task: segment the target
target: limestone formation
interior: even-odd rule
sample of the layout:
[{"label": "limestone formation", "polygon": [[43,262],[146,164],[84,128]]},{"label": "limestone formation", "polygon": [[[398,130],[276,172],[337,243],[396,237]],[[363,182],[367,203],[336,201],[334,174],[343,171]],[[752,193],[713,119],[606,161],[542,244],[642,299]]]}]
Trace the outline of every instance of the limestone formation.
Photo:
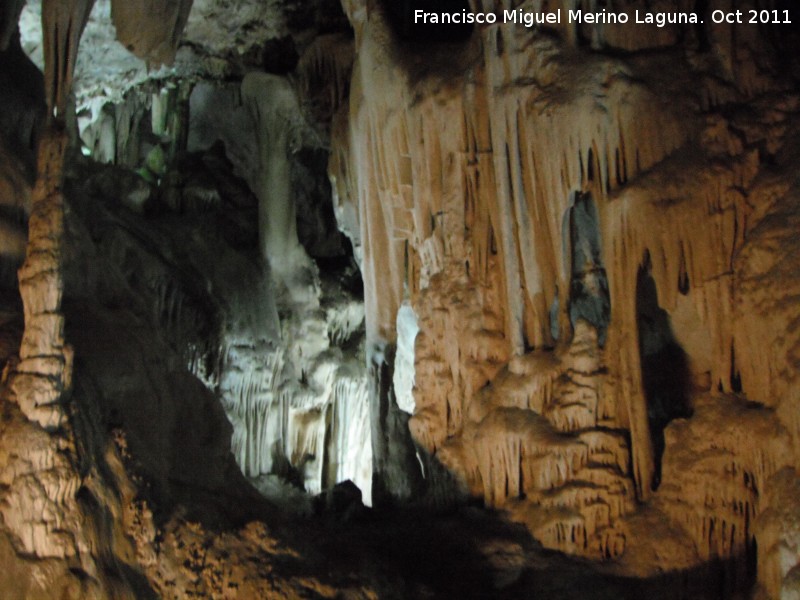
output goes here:
[{"label": "limestone formation", "polygon": [[70,0],[66,2],[43,0],[42,5],[43,55],[44,55],[46,94],[50,116],[54,116],[63,121],[66,117],[68,98],[71,91],[75,65],[80,39],[95,0]]},{"label": "limestone formation", "polygon": [[[793,376],[768,374],[780,365],[794,365],[792,321],[781,306],[787,292],[761,287],[794,280],[784,269],[793,244],[787,237],[776,255],[764,250],[765,236],[780,236],[772,211],[791,222],[793,192],[761,181],[767,159],[796,107],[797,97],[762,67],[769,45],[728,24],[688,31],[667,27],[648,37],[643,27],[554,27],[562,39],[510,23],[477,29],[452,56],[452,45],[430,45],[424,57],[398,37],[382,4],[345,6],[358,34],[349,108],[339,114],[332,171],[344,227],[362,244],[368,343],[389,345],[397,341],[396,316],[406,295],[420,323],[415,347],[413,439],[491,506],[507,506],[546,545],[598,557],[614,556],[624,550],[624,517],[641,502],[695,495],[687,479],[693,467],[674,468],[672,451],[681,446],[666,423],[697,410],[692,422],[702,429],[714,421],[699,409],[702,392],[743,392],[750,401],[793,413],[792,392],[768,390]],[[753,536],[754,501],[744,489],[729,492],[739,517],[695,517],[681,508],[680,517],[704,557],[740,555]],[[668,64],[642,56],[627,60],[569,49],[586,41],[596,50],[657,48],[682,41],[687,55]],[[730,448],[749,481],[767,479],[782,464],[761,457],[769,441],[760,437],[756,454],[734,442]],[[719,106],[751,102],[752,115],[726,115]],[[600,10],[593,3],[549,3],[547,9]],[[475,3],[476,12],[514,10],[512,3]],[[796,429],[784,418],[764,430]],[[710,44],[721,62],[705,60],[704,45]],[[751,288],[749,271],[760,273],[761,289]],[[783,334],[764,326],[780,321]],[[645,6],[634,3],[624,9],[630,13]],[[669,10],[691,9],[676,1]],[[668,368],[672,382],[657,373]],[[769,89],[769,102],[756,99]]]},{"label": "limestone formation", "polygon": [[297,145],[296,137],[299,133],[297,101],[296,94],[289,82],[279,77],[263,74],[250,74],[242,81],[242,99],[252,114],[257,134],[259,158],[256,168],[255,190],[259,200],[259,230],[262,236],[262,255],[269,263],[273,271],[280,273],[290,270],[302,259],[302,251],[297,236],[294,206],[290,196],[291,192],[288,157]]},{"label": "limestone formation", "polygon": [[180,0],[176,2],[163,2],[159,0],[147,0],[125,1],[116,0],[112,4],[112,16],[119,41],[129,50],[155,67],[172,62],[192,6],[192,0]]},{"label": "limestone formation", "polygon": [[[800,366],[800,110],[797,9],[784,0],[529,0],[401,0],[136,0],[11,0],[0,9],[0,596],[11,598],[243,598],[266,597],[381,598],[791,598],[800,596],[798,505]],[[414,10],[485,16],[465,25],[417,22]]]}]

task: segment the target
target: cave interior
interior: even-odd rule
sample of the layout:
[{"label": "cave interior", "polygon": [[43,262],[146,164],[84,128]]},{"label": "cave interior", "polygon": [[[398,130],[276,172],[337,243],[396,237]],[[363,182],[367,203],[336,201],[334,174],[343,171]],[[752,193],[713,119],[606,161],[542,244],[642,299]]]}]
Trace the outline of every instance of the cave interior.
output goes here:
[{"label": "cave interior", "polygon": [[773,600],[800,598],[800,7],[790,0],[4,0],[0,10],[0,598],[20,598],[468,598]]}]

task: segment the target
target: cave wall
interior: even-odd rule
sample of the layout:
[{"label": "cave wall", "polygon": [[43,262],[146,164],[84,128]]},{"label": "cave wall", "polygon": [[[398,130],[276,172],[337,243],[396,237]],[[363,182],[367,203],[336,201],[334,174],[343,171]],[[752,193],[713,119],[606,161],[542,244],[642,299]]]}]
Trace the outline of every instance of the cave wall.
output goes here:
[{"label": "cave wall", "polygon": [[[88,126],[76,128],[71,89],[79,38],[93,4],[43,2],[45,84],[34,90],[9,86],[0,95],[8,111],[3,114],[3,267],[27,256],[19,273],[19,293],[25,310],[22,340],[6,338],[15,326],[2,299],[2,405],[0,552],[4,566],[0,587],[6,597],[327,596],[336,593],[311,575],[291,583],[247,567],[258,562],[271,571],[272,554],[281,553],[265,522],[276,510],[247,483],[235,463],[232,447],[245,462],[269,460],[280,443],[282,458],[299,471],[299,482],[314,494],[351,478],[367,489],[371,474],[364,365],[355,361],[363,316],[357,297],[343,293],[330,279],[321,280],[307,257],[298,287],[308,296],[303,315],[289,312],[281,332],[268,267],[258,257],[257,199],[234,174],[225,156],[212,147],[191,156],[176,156],[186,145],[180,110],[188,108],[188,93],[156,83],[128,95],[116,108],[102,97],[89,112]],[[114,12],[121,39],[154,64],[173,56],[191,4],[128,3]],[[219,399],[228,391],[227,399],[254,395],[244,371],[258,364],[276,378],[274,388],[262,390],[280,406],[269,412],[271,428],[251,405],[231,408]],[[20,52],[19,35],[11,36],[1,70],[4,78],[36,88],[38,71]],[[277,158],[254,169],[283,168],[285,180],[292,148],[284,143]],[[78,158],[79,131],[89,149],[105,166]],[[144,144],[166,145],[169,155],[153,161]],[[308,76],[326,75],[321,60],[311,61]],[[271,135],[269,114],[251,124]],[[293,96],[287,78],[275,77],[281,90]],[[14,30],[21,5],[8,5]],[[320,251],[335,256],[345,251],[334,243]],[[287,181],[279,197],[288,212]],[[283,354],[297,353],[314,369]],[[146,171],[134,173],[146,154]],[[38,168],[26,153],[34,154],[38,146]],[[20,224],[4,219],[20,212]],[[304,507],[312,503],[296,491]]]},{"label": "cave wall", "polygon": [[[660,568],[671,568],[703,561],[753,559],[756,541],[761,591],[773,598],[795,585],[796,545],[790,499],[797,484],[797,384],[796,263],[798,95],[780,79],[769,31],[722,26],[658,28],[646,35],[630,27],[530,29],[509,23],[438,41],[393,27],[381,3],[346,0],[343,5],[355,32],[355,63],[349,39],[322,37],[300,59],[293,80],[267,73],[247,77],[234,102],[241,100],[254,126],[252,190],[261,202],[261,258],[279,272],[289,250],[301,267],[280,274],[276,293],[292,315],[280,325],[287,356],[270,347],[264,323],[236,323],[223,335],[196,325],[220,316],[195,315],[182,294],[229,285],[222,273],[209,274],[201,286],[169,283],[182,268],[191,273],[207,255],[177,266],[147,253],[170,242],[150,240],[132,225],[121,238],[78,230],[72,242],[87,253],[71,255],[72,300],[118,302],[134,288],[140,271],[154,275],[155,323],[135,314],[131,346],[161,347],[157,329],[186,346],[219,345],[188,356],[163,346],[164,368],[136,364],[139,379],[156,381],[142,406],[163,427],[129,444],[145,463],[145,475],[171,497],[173,479],[256,503],[229,469],[228,430],[209,393],[180,364],[228,398],[234,449],[247,476],[274,472],[274,441],[313,492],[344,478],[361,479],[381,502],[458,502],[470,495],[522,522],[547,547],[602,560],[630,557],[652,541]],[[105,399],[107,415],[91,415],[100,397],[91,385],[111,389],[124,375],[87,350],[98,371],[84,380],[72,405],[73,351],[64,338],[64,124],[77,45],[92,3],[43,3],[48,126],[41,145],[37,185],[23,155],[4,162],[3,206],[32,207],[26,265],[19,274],[26,324],[18,362],[7,372],[9,416],[3,427],[3,556],[35,557],[35,567],[9,558],[23,581],[59,581],[65,596],[142,596],[173,589],[219,591],[215,573],[181,571],[183,543],[205,535],[179,520],[159,523],[136,498],[134,470],[122,463],[129,441],[104,439],[104,421],[121,419],[146,430],[141,414],[111,414],[142,392],[122,386]],[[362,365],[334,366],[361,323],[360,307],[321,305],[320,282],[296,238],[286,155],[297,149],[295,118],[303,101],[317,116],[320,137],[332,136],[330,170],[340,228],[350,239],[364,279],[368,381]],[[119,35],[153,63],[171,60],[191,3],[173,3],[165,15],[140,2],[124,8],[151,26],[158,39],[140,39],[141,26]],[[126,163],[118,120],[171,111],[158,88],[143,109],[135,98],[116,115],[113,133],[88,132],[93,152]],[[176,213],[210,210],[220,191],[176,177]],[[159,405],[169,395],[195,398],[215,416],[212,423],[192,422],[196,435],[169,437],[193,407]],[[114,346],[120,339],[101,311],[86,320],[96,326],[73,334],[77,343]],[[663,516],[678,532],[676,545],[660,547],[640,518],[645,509]],[[218,248],[217,258],[260,291],[264,273]],[[115,284],[95,289],[81,265],[101,263],[105,252]],[[20,260],[25,237],[20,226],[3,232],[2,254]],[[235,290],[220,294],[223,303],[271,312]],[[22,146],[36,136],[36,115],[20,120]],[[230,545],[268,537],[258,526],[249,526]],[[10,2],[3,13],[3,41],[9,29],[21,5]],[[516,2],[473,2],[474,10],[511,10]],[[171,453],[174,440],[198,450],[191,460]],[[590,1],[548,3],[549,8],[598,8]],[[304,387],[287,391],[283,360]],[[658,396],[670,379],[684,398]],[[313,357],[315,371],[298,370],[300,354]],[[144,262],[116,274],[114,259]],[[365,440],[370,414],[373,448],[353,447]],[[664,6],[688,10],[690,2],[664,2]],[[98,191],[109,195],[118,171]],[[254,583],[251,593],[279,593]],[[211,353],[222,357],[221,365],[207,365]],[[171,547],[156,549],[165,531]]]},{"label": "cave wall", "polygon": [[[759,490],[782,465],[796,465],[795,449],[781,454],[771,437],[796,439],[794,378],[782,365],[795,365],[796,326],[786,299],[793,285],[791,227],[783,228],[794,209],[794,152],[779,150],[793,139],[797,96],[778,75],[769,32],[728,25],[530,29],[512,23],[480,28],[460,42],[398,38],[381,3],[344,2],[357,36],[349,106],[336,116],[331,168],[342,226],[361,247],[369,345],[378,349],[396,344],[398,311],[406,298],[418,319],[414,367],[414,413],[409,426],[414,443],[457,474],[460,484],[490,505],[511,510],[546,545],[599,558],[619,555],[635,535],[624,518],[644,502],[658,504],[682,523],[703,557],[736,555],[754,540],[753,519],[764,505]],[[662,377],[682,377],[697,410],[687,423],[666,428],[666,448],[659,457],[651,432],[656,400],[647,397],[637,287],[643,269],[649,275],[685,367]],[[597,225],[592,250],[573,233],[578,200],[588,195],[594,200]],[[704,466],[700,447],[691,466],[680,457],[679,427],[695,428],[694,439],[725,450]],[[765,420],[763,433],[744,444],[735,425],[742,397],[760,407],[752,417]],[[608,298],[607,330],[581,308],[586,288]],[[475,11],[514,9],[514,2],[474,2]],[[555,3],[547,8],[594,8],[593,3]],[[731,471],[737,472],[723,490],[713,481]],[[689,11],[691,3],[671,2],[661,8]],[[686,405],[664,421],[690,414]],[[783,177],[769,175],[777,159]],[[712,428],[717,418],[731,426]],[[625,10],[644,9],[634,1]]]}]

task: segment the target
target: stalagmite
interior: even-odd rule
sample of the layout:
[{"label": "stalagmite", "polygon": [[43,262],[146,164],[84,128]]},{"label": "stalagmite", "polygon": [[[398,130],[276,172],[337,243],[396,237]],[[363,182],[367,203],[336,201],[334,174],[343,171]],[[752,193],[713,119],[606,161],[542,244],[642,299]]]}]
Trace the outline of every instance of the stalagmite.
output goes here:
[{"label": "stalagmite", "polygon": [[291,196],[288,156],[297,142],[295,136],[299,134],[297,99],[295,91],[286,79],[274,75],[251,73],[242,81],[242,99],[250,111],[257,129],[259,158],[254,191],[259,199],[259,226],[262,255],[278,278],[286,277],[302,267],[307,258],[298,241],[294,205]]},{"label": "stalagmite", "polygon": [[760,588],[770,598],[790,598],[800,593],[800,579],[798,575],[798,536],[800,532],[798,520],[798,477],[795,469],[788,467],[777,472],[764,484],[768,491],[764,494],[762,512],[755,524],[755,528],[759,546],[764,549],[760,552],[758,567]]},{"label": "stalagmite", "polygon": [[[3,480],[8,489],[2,507],[3,522],[13,534],[21,552],[41,559],[75,557],[90,569],[91,560],[82,526],[82,517],[76,496],[82,481],[72,461],[75,444],[63,398],[71,389],[73,370],[73,351],[64,338],[64,317],[62,312],[64,233],[63,167],[68,137],[60,120],[64,117],[71,84],[73,62],[82,30],[91,7],[91,2],[44,2],[43,11],[47,68],[46,75],[50,125],[39,145],[39,175],[32,193],[28,243],[25,261],[19,272],[19,288],[24,308],[25,328],[19,352],[19,361],[9,379],[10,397],[31,425],[16,429],[17,443],[5,439],[3,467]],[[19,449],[14,456],[8,455],[8,448]]]}]

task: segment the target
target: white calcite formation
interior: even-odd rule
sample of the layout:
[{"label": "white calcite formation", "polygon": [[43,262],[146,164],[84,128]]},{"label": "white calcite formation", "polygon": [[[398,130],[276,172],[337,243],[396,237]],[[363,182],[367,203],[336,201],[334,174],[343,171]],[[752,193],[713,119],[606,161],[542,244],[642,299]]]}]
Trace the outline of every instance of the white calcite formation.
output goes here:
[{"label": "white calcite formation", "polygon": [[243,79],[241,93],[242,101],[250,112],[256,133],[258,156],[253,173],[252,188],[259,200],[259,229],[262,257],[269,262],[273,275],[282,279],[290,273],[307,268],[308,259],[298,240],[295,211],[290,180],[290,155],[298,145],[301,115],[295,90],[286,78],[260,73],[250,73]]},{"label": "white calcite formation", "polygon": [[[249,296],[245,303],[234,303],[220,343],[220,368],[211,385],[218,390],[234,428],[231,448],[243,472],[267,493],[272,488],[271,475],[287,476],[314,495],[349,478],[361,489],[364,502],[371,503],[372,456],[366,371],[359,339],[363,334],[364,310],[361,301],[337,290],[321,277],[298,240],[290,167],[291,154],[309,135],[294,85],[285,77],[254,73],[245,77],[240,90],[204,84],[193,90],[190,103],[189,148],[202,149],[221,139],[225,144],[226,153],[259,200],[259,249],[270,276],[256,285],[264,294]],[[240,316],[259,310],[266,318],[256,326],[242,326]],[[223,119],[215,118],[221,106],[228,108]]]},{"label": "white calcite formation", "polygon": [[415,409],[415,402],[413,392],[415,380],[415,344],[419,328],[417,318],[410,304],[404,303],[398,311],[397,320],[397,349],[393,377],[393,384],[395,392],[395,399],[398,407],[406,413],[413,414]]},{"label": "white calcite formation", "polygon": [[271,475],[288,477],[310,493],[317,494],[341,481],[351,480],[360,488],[365,503],[370,503],[372,470],[366,371],[358,350],[346,350],[358,337],[363,326],[363,307],[344,297],[321,298],[330,305],[323,309],[317,299],[320,284],[316,281],[309,303],[301,306],[295,304],[282,320],[279,342],[254,344],[252,336],[225,336],[219,378],[219,389],[224,407],[233,426],[232,451],[244,474],[255,481]]}]

